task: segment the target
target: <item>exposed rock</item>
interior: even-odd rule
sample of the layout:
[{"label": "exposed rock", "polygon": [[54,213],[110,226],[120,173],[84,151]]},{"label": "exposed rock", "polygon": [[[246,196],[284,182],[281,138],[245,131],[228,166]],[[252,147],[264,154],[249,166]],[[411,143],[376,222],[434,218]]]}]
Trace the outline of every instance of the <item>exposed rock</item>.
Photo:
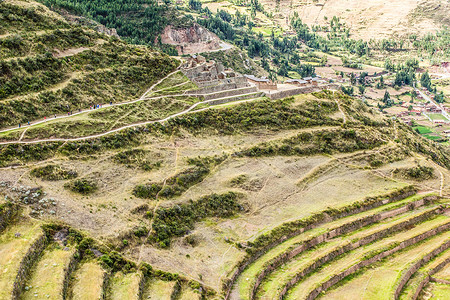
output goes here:
[{"label": "exposed rock", "polygon": [[179,54],[191,54],[216,50],[221,48],[220,40],[217,36],[195,22],[194,25],[190,27],[186,28],[175,28],[170,25],[165,28],[161,36],[161,42],[167,44],[174,45],[177,49]]}]

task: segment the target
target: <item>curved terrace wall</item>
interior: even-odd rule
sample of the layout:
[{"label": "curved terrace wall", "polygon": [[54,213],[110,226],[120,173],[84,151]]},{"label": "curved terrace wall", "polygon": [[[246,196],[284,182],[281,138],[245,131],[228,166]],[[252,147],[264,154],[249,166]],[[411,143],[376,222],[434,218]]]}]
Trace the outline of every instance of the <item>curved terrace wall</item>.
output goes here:
[{"label": "curved terrace wall", "polygon": [[[424,205],[438,198],[434,196],[426,197],[393,210],[372,215],[346,223],[334,229],[316,237],[310,239],[302,243],[301,245],[294,248],[283,253],[271,260],[263,270],[258,273],[254,284],[250,293],[250,299],[254,299],[260,285],[265,277],[282,265],[301,253],[310,249],[330,239],[355,231],[364,227],[388,218],[396,216],[415,209]],[[404,228],[404,226],[408,226],[410,223],[396,227],[397,228]],[[365,242],[371,241],[369,239]],[[421,220],[419,219],[411,221]]]},{"label": "curved terrace wall", "polygon": [[48,239],[46,235],[42,234],[31,246],[28,250],[21,263],[20,264],[16,278],[13,285],[13,289],[11,299],[15,300],[19,298],[24,287],[26,280],[30,274],[32,268],[35,263],[48,243]]},{"label": "curved terrace wall", "polygon": [[427,263],[432,259],[444,251],[450,248],[450,240],[449,240],[438,247],[431,252],[426,255],[407,270],[403,275],[394,293],[394,299],[398,299],[402,291],[406,284],[410,279],[421,267]]},{"label": "curved terrace wall", "polygon": [[397,246],[391,249],[387,250],[372,257],[368,259],[364,260],[342,272],[334,276],[330,279],[312,291],[311,291],[306,300],[312,300],[316,298],[321,292],[325,291],[342,280],[346,277],[350,275],[355,273],[361,269],[389,256],[399,251],[433,236],[448,230],[450,229],[450,222],[439,226],[438,227],[402,242]]},{"label": "curved terrace wall", "polygon": [[[259,258],[270,249],[283,242],[306,231],[317,227],[329,221],[330,217],[326,216],[324,212],[316,214],[319,220],[290,232],[289,232],[258,250],[252,253],[250,253],[240,262],[236,266],[233,275],[223,283],[223,288],[225,299],[228,300],[237,279],[248,266]],[[342,208],[342,213],[337,214],[330,219],[335,220],[366,211],[394,202],[402,200],[413,195],[418,191],[412,186],[408,186],[406,187],[388,194],[382,195],[375,198],[375,201],[368,201],[368,203],[364,203],[357,207],[350,205]]]}]

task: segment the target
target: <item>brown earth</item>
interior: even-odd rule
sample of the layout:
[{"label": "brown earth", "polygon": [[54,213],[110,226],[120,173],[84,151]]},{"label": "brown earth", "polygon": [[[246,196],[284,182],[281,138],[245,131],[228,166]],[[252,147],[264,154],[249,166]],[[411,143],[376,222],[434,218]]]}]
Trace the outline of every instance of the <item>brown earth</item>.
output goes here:
[{"label": "brown earth", "polygon": [[[270,0],[261,0],[266,10],[273,12],[280,26],[287,29],[288,24],[287,19],[291,18],[296,11],[302,21],[309,25],[328,25],[333,16],[339,17],[351,30],[353,38],[366,40],[387,38],[392,35],[397,35],[402,36],[411,33],[417,33],[422,34],[437,31],[443,24],[450,25],[450,19],[449,15],[450,5],[448,1],[444,0],[392,0],[388,1],[382,0],[361,1],[347,0],[320,0],[318,1],[306,0],[295,2],[283,0],[279,2],[279,9],[277,10],[276,1]],[[324,17],[328,18],[326,21]]]}]

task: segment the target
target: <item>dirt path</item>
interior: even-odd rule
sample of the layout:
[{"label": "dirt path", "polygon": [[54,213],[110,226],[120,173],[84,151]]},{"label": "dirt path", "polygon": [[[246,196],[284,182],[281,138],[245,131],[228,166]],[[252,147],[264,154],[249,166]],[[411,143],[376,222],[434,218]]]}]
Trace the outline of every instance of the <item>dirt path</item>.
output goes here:
[{"label": "dirt path", "polygon": [[[165,79],[178,72],[178,69],[170,73],[166,76],[154,84],[139,98],[128,102],[124,102],[112,104],[107,106],[108,107],[118,106],[131,104],[150,99],[145,97],[146,95]],[[30,125],[23,125],[22,128],[35,126],[46,122],[52,120],[69,118],[92,111],[91,109],[84,109],[86,110],[81,110],[70,115],[61,115],[51,119],[42,119],[44,120],[30,122]],[[64,81],[65,85],[73,78],[79,74],[75,72],[71,74],[69,79]],[[8,128],[0,130],[0,133],[11,131],[17,129],[17,126],[12,128]],[[165,97],[176,96],[185,96],[182,94],[178,95],[168,95],[157,97],[152,97],[151,99],[156,99]],[[62,86],[58,86],[60,89]],[[55,90],[55,87],[51,88]],[[63,83],[58,83],[60,85]]]},{"label": "dirt path", "polygon": [[342,113],[343,117],[343,124],[346,124],[347,120],[347,119],[346,115],[344,111],[341,107],[338,100],[336,98],[335,101],[337,105],[340,112]]},{"label": "dirt path", "polygon": [[137,260],[138,265],[141,262],[142,258],[142,253],[146,243],[149,238],[153,232],[153,224],[155,219],[156,213],[160,205],[161,201],[159,201],[159,196],[161,192],[165,188],[167,180],[172,177],[176,175],[178,171],[178,166],[179,148],[176,144],[176,142],[174,142],[175,152],[174,173],[168,177],[164,179],[162,189],[156,194],[155,198],[156,204],[153,210],[153,215],[149,225],[149,230],[147,235],[144,241],[140,247],[139,249],[138,262]]},{"label": "dirt path", "polygon": [[[216,105],[212,105],[208,107],[200,109],[194,110],[198,105],[204,104],[208,104],[217,100],[216,98],[211,100],[202,101],[194,104],[186,110],[176,113],[167,117],[163,119],[158,120],[146,121],[138,123],[128,125],[118,128],[99,134],[88,136],[76,138],[53,138],[28,141],[14,141],[0,142],[0,145],[23,144],[33,144],[45,142],[56,142],[60,141],[69,142],[79,141],[97,138],[101,137],[117,132],[127,129],[150,124],[167,122],[169,120],[190,113],[204,111],[212,108],[227,103],[223,103]],[[231,101],[235,104],[246,102],[254,101],[260,99],[260,97],[256,98],[237,101]],[[166,95],[161,97],[156,97],[151,99],[166,97]]]}]

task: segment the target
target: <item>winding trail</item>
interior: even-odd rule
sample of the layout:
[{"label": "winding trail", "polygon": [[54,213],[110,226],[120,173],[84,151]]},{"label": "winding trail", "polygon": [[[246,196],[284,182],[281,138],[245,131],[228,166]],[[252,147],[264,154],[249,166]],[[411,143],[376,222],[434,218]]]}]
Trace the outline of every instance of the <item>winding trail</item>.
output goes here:
[{"label": "winding trail", "polygon": [[[204,111],[210,109],[214,106],[222,105],[227,103],[216,104],[218,105],[211,104],[213,105],[201,109],[193,110],[198,106],[202,104],[208,104],[217,101],[217,99],[213,99],[199,102],[197,102],[187,109],[178,113],[171,115],[163,119],[158,120],[146,121],[128,125],[118,128],[104,132],[99,134],[81,137],[75,138],[55,138],[43,139],[27,141],[14,141],[0,142],[0,145],[23,144],[33,144],[47,142],[71,142],[99,138],[125,129],[137,127],[149,124],[158,123],[163,123],[169,121],[169,120],[189,113],[198,112]],[[229,101],[234,104],[258,100],[262,97],[257,98],[234,101]],[[162,96],[157,98],[168,97],[166,96]],[[155,97],[151,99],[156,99]]]}]

